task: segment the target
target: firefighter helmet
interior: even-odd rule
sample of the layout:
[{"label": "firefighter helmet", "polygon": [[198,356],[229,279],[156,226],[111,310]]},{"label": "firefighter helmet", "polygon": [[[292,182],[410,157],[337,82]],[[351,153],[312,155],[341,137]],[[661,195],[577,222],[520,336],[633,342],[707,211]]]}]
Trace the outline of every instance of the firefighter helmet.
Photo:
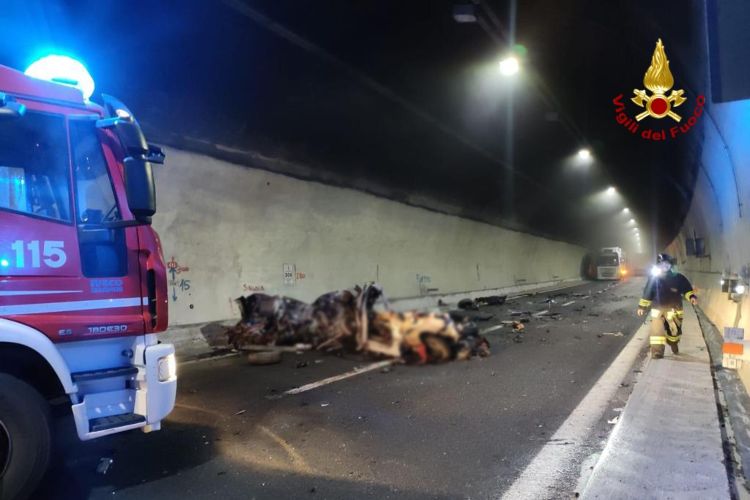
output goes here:
[{"label": "firefighter helmet", "polygon": [[673,257],[666,253],[659,253],[657,256],[657,264],[668,263],[671,265],[674,265],[675,261]]}]

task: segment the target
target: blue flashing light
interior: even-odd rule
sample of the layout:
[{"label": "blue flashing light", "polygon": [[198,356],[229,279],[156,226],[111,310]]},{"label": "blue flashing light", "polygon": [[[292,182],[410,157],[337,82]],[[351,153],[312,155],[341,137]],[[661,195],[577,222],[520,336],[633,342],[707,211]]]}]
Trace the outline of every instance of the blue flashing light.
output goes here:
[{"label": "blue flashing light", "polygon": [[70,57],[61,55],[48,55],[32,63],[24,72],[27,76],[75,87],[81,91],[85,100],[89,100],[94,91],[95,85],[94,81],[88,71],[82,63]]},{"label": "blue flashing light", "polygon": [[9,267],[9,262],[8,260],[3,258],[4,259],[0,259],[0,267],[6,268]]}]

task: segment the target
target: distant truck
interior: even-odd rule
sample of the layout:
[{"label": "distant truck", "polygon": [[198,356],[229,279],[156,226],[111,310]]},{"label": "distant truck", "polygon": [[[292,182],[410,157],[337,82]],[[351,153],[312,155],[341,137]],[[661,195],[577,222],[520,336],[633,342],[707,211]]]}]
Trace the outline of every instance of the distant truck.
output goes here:
[{"label": "distant truck", "polygon": [[627,275],[627,269],[625,265],[625,258],[624,253],[621,247],[603,247],[597,255],[596,260],[597,279],[602,280],[619,280],[623,278]]}]

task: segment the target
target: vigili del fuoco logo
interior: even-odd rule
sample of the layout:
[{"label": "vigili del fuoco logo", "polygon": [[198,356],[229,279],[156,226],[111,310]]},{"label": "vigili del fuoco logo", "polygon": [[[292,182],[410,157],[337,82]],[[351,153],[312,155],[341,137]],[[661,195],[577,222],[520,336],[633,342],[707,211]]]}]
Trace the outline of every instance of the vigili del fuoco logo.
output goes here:
[{"label": "vigili del fuoco logo", "polygon": [[[696,99],[692,114],[683,121],[684,108],[680,107],[688,100],[683,89],[674,89],[674,78],[671,72],[662,40],[658,39],[651,61],[643,80],[643,84],[647,90],[633,89],[633,95],[630,99],[633,103],[644,110],[633,117],[626,114],[622,93],[613,100],[615,107],[615,120],[633,134],[639,134],[644,139],[656,141],[662,141],[675,139],[680,135],[687,133],[695,124],[702,113],[706,98],[700,94]],[[645,128],[649,124],[656,124],[651,120],[644,122],[648,117],[658,121],[668,117],[673,123],[668,128]]]}]

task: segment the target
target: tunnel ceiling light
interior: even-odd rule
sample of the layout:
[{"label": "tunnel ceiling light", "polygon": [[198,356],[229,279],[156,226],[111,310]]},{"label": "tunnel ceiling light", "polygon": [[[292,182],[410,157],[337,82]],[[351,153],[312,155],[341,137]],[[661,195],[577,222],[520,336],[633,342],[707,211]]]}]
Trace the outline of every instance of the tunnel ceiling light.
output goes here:
[{"label": "tunnel ceiling light", "polygon": [[626,214],[629,214],[630,212],[629,208],[627,207],[625,207],[622,212]]},{"label": "tunnel ceiling light", "polygon": [[606,194],[609,195],[613,195],[617,192],[616,191],[615,187],[611,186],[609,186],[606,190]]},{"label": "tunnel ceiling light", "polygon": [[79,61],[67,56],[57,55],[48,55],[32,63],[24,72],[27,76],[65,85],[71,86],[80,90],[85,100],[88,100],[94,92],[95,84],[93,79],[83,64]]},{"label": "tunnel ceiling light", "polygon": [[518,59],[514,56],[507,56],[499,62],[500,72],[505,76],[512,76],[518,73],[520,69],[520,64]]},{"label": "tunnel ceiling light", "polygon": [[579,159],[584,160],[590,160],[592,155],[591,156],[591,151],[587,148],[582,148],[578,151],[577,155]]},{"label": "tunnel ceiling light", "polygon": [[461,23],[472,23],[477,22],[477,19],[475,10],[474,5],[470,4],[460,4],[454,6],[453,11],[453,17],[456,22]]}]

